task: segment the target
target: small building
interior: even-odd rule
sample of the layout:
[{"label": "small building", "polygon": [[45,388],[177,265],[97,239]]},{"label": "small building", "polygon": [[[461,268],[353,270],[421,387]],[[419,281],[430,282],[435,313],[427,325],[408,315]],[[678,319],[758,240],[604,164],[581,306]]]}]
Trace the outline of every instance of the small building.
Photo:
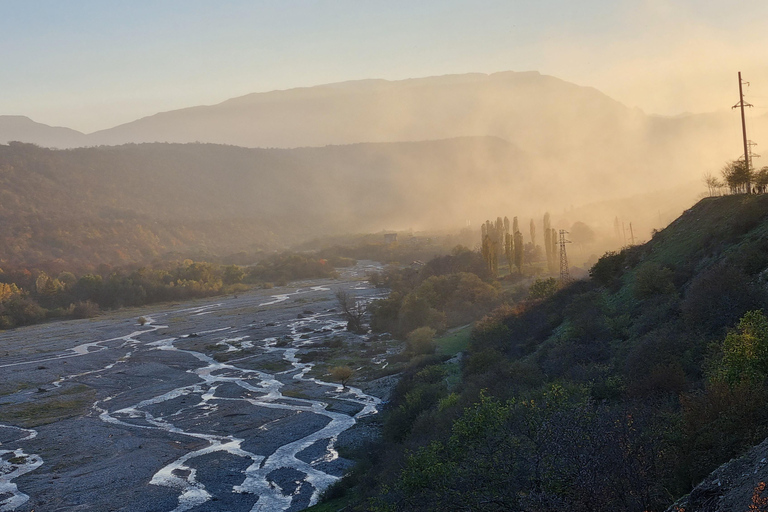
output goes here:
[{"label": "small building", "polygon": [[385,243],[389,244],[396,243],[397,241],[397,233],[385,233],[384,235],[384,239]]}]

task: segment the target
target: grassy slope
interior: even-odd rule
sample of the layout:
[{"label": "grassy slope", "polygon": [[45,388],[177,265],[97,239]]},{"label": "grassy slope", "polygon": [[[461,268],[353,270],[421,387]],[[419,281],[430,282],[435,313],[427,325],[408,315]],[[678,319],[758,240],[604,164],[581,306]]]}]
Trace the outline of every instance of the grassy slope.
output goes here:
[{"label": "grassy slope", "polygon": [[[706,385],[706,365],[718,356],[712,349],[747,310],[767,308],[765,273],[768,269],[768,196],[729,196],[702,200],[646,243],[603,258],[595,269],[600,278],[575,283],[544,302],[528,306],[498,321],[483,322],[473,330],[458,406],[465,406],[477,400],[481,390],[501,400],[516,397],[545,397],[550,385],[560,385],[573,394],[574,407],[584,407],[584,400],[590,400],[595,411],[635,409],[648,426],[647,437],[655,439],[663,459],[646,483],[649,497],[641,506],[651,510],[664,506],[718,465],[768,434],[768,417],[728,396],[720,402]],[[431,408],[420,413],[414,424],[423,428],[400,443],[401,449],[408,450],[447,440],[444,423],[456,417],[456,410]],[[397,476],[374,468],[384,486],[373,492],[395,507],[443,498],[435,488],[403,486]],[[562,477],[557,491],[579,496],[581,482]],[[426,436],[423,427],[430,425],[438,433]],[[366,505],[359,504],[347,510],[364,510]],[[698,403],[707,414],[697,412]],[[451,346],[448,338],[440,346]]]}]

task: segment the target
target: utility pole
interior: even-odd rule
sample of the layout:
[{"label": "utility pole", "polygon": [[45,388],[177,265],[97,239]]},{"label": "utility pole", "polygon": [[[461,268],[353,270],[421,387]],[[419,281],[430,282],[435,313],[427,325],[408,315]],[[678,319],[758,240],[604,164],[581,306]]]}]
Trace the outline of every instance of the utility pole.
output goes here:
[{"label": "utility pole", "polygon": [[635,245],[635,241],[633,231],[632,224],[630,221],[629,225],[630,229],[631,241],[631,245],[633,246]]},{"label": "utility pole", "polygon": [[752,104],[745,103],[743,93],[743,84],[745,83],[749,86],[749,82],[744,82],[741,77],[741,71],[738,71],[740,101],[731,108],[735,108],[739,107],[741,112],[741,121],[742,125],[744,157],[746,170],[747,188],[747,193],[750,194],[751,192],[750,167],[749,154],[749,149],[746,131],[745,115],[744,108],[745,106],[752,107]]},{"label": "utility pole", "polygon": [[570,282],[568,263],[565,245],[567,243],[571,243],[570,241],[565,239],[565,235],[569,232],[561,229],[559,232],[560,258],[560,280],[561,284],[566,284],[564,283]]}]

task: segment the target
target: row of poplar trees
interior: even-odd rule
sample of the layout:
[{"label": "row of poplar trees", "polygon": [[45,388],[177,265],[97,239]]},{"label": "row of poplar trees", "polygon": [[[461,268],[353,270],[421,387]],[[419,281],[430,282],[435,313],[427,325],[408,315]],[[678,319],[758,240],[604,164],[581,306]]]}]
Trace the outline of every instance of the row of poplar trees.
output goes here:
[{"label": "row of poplar trees", "polygon": [[[513,271],[514,266],[521,275],[525,257],[525,243],[519,227],[518,218],[514,216],[510,227],[509,217],[497,217],[495,223],[488,220],[481,227],[481,253],[490,271],[494,276],[498,276],[499,266],[500,261],[506,260],[510,275]],[[546,212],[543,219],[544,233],[544,245],[547,262],[547,267],[550,273],[557,273],[558,261],[558,239],[555,229],[551,228],[550,214]],[[536,230],[535,223],[532,218],[529,225],[530,233],[530,245],[531,249],[536,249]],[[531,255],[536,253],[532,250]]]}]

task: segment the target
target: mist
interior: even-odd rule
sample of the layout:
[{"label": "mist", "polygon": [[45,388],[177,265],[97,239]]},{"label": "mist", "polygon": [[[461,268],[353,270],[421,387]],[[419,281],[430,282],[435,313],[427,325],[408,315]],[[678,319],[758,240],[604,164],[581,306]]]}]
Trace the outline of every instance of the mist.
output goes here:
[{"label": "mist", "polygon": [[[82,147],[63,151],[46,151],[35,157],[46,168],[52,194],[60,194],[72,183],[72,198],[85,191],[94,199],[79,216],[116,208],[161,224],[228,223],[252,227],[215,233],[206,246],[229,250],[292,244],[310,237],[358,232],[401,231],[456,232],[469,226],[477,229],[487,219],[505,216],[540,222],[544,212],[550,212],[556,229],[568,229],[576,222],[586,223],[597,235],[590,247],[580,247],[576,257],[583,261],[631,242],[629,235],[616,237],[615,221],[632,226],[635,242],[645,240],[689,207],[707,190],[701,179],[707,172],[717,176],[725,162],[739,158],[742,146],[738,111],[668,117],[650,115],[627,107],[598,91],[534,72],[505,72],[488,75],[479,73],[396,81],[368,80],[249,95],[209,107],[195,107],[159,114],[88,135],[38,125],[24,118],[6,117],[0,125],[0,141],[21,140],[52,147]],[[22,190],[22,211],[49,211],[53,217],[71,209],[71,204],[38,203],[40,198]],[[768,117],[749,113],[749,139],[760,140],[768,131]],[[6,164],[21,172],[32,157],[18,154]],[[752,164],[758,169],[762,162],[757,156]],[[186,243],[176,240],[173,247],[184,247]]]}]

